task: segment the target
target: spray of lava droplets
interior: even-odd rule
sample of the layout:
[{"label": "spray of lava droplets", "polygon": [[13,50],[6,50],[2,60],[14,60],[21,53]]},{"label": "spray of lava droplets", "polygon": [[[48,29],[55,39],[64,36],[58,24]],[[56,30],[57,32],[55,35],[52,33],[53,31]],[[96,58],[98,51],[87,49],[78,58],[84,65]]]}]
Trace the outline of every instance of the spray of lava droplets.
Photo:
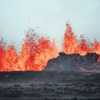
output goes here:
[{"label": "spray of lava droplets", "polygon": [[[96,54],[100,55],[100,46],[99,42],[95,40],[94,43],[90,43],[86,41],[83,37],[84,36],[81,36],[81,40],[78,41],[75,36],[73,30],[72,32],[72,27],[68,24],[66,24],[66,28],[67,26],[64,36],[64,38],[62,46],[62,52],[66,53],[67,54],[80,54],[82,56],[86,55],[88,53],[96,53]],[[99,63],[100,61],[100,57],[99,55],[98,61]]]},{"label": "spray of lava droplets", "polygon": [[34,31],[33,30],[29,30],[29,31],[26,36],[26,38],[23,45],[22,44],[22,48],[20,53],[19,56],[15,50],[13,45],[7,46],[9,47],[5,50],[1,44],[0,47],[0,71],[26,71],[30,70],[35,71],[40,71],[44,70],[45,66],[46,67],[48,60],[53,59],[51,58],[56,58],[59,54],[57,49],[56,46],[55,41],[53,41],[51,42],[50,40],[43,37],[38,38],[40,37],[38,35],[34,34]]},{"label": "spray of lava droplets", "polygon": [[[7,49],[4,49],[3,41],[1,39],[0,44],[0,71],[29,71],[27,70],[36,71],[43,71],[47,64],[50,59],[58,57],[59,55],[58,49],[57,49],[55,41],[50,41],[49,39],[42,37],[40,37],[36,34],[34,34],[34,31],[30,29],[27,33],[25,38],[24,43],[22,46],[22,48],[19,55],[18,54],[14,48],[14,46],[13,45],[9,45]],[[82,56],[86,55],[88,53],[96,53],[96,54],[100,55],[100,46],[99,42],[95,40],[95,42],[93,44],[89,43],[88,44],[84,38],[83,40],[83,36],[79,42],[76,38],[75,39],[74,32],[72,30],[71,26],[68,24],[66,24],[67,28],[65,34],[64,33],[64,38],[62,52],[66,53],[67,54],[80,54]],[[100,61],[100,57],[99,55],[98,61],[99,63]]]}]

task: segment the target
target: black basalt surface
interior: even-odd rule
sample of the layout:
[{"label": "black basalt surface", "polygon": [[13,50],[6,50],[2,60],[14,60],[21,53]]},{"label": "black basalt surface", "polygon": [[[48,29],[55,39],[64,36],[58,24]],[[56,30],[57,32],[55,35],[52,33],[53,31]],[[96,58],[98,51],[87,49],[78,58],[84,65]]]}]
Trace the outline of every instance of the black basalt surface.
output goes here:
[{"label": "black basalt surface", "polygon": [[34,100],[39,99],[59,99],[100,99],[100,73],[89,73],[81,72],[61,71],[63,72],[55,71],[50,71],[34,72],[29,71],[25,72],[10,72],[0,73],[0,99],[6,99],[4,100],[10,99],[8,100],[25,99],[29,99],[27,100],[33,99],[31,100],[36,99]]},{"label": "black basalt surface", "polygon": [[80,56],[79,54],[75,54],[67,55],[63,53],[60,53],[58,57],[54,59],[49,60],[49,61],[46,68],[45,67],[45,72],[46,70],[50,70],[53,71],[51,70],[61,71],[65,70],[70,71],[80,71],[80,67],[85,68],[83,69],[90,70],[99,71],[100,69],[100,63],[97,63],[97,60],[99,56],[97,54],[93,53],[90,54],[90,53],[85,56]]}]

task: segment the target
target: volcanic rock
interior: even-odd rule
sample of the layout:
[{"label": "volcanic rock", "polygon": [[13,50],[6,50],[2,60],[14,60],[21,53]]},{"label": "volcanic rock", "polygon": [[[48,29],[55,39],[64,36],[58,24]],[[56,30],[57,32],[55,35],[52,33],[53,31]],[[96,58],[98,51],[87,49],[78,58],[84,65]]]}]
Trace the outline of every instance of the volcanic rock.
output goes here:
[{"label": "volcanic rock", "polygon": [[88,53],[88,54],[84,56],[80,56],[79,54],[67,54],[67,55],[64,53],[59,53],[59,56],[56,58],[49,60],[47,65],[45,69],[45,71],[50,70],[51,71],[55,70],[56,71],[64,71],[62,70],[71,71],[81,71],[79,70],[84,71],[95,71],[99,70],[100,63],[97,63],[97,60],[99,56],[97,54],[93,53]]}]

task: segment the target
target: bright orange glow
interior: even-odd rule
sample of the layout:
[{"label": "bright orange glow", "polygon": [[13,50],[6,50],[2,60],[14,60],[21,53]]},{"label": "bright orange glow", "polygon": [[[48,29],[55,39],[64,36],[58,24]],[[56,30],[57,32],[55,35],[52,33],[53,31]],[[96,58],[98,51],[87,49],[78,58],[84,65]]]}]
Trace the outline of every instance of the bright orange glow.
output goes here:
[{"label": "bright orange glow", "polygon": [[[44,70],[47,64],[50,59],[55,58],[59,56],[59,54],[58,50],[56,46],[56,42],[53,40],[54,41],[50,41],[49,39],[42,37],[37,36],[39,35],[34,34],[34,32],[33,30],[29,30],[27,34],[23,44],[19,56],[16,51],[13,45],[9,45],[7,49],[4,49],[3,44],[2,46],[2,41],[0,41],[0,71],[29,71],[27,70],[36,71],[40,71]],[[65,34],[64,33],[64,38],[62,46],[62,52],[66,53],[67,54],[80,54],[82,56],[86,55],[88,53],[95,53],[99,55],[100,55],[100,50],[100,46],[99,42],[95,40],[95,42],[93,44],[89,43],[82,37],[80,41],[77,40],[71,27],[69,24],[66,24],[67,28]],[[98,62],[100,62],[100,56],[99,57],[97,61]],[[63,67],[63,63],[59,66],[62,67]]]},{"label": "bright orange glow", "polygon": [[57,50],[56,46],[55,41],[53,41],[51,42],[50,40],[43,37],[41,37],[39,38],[36,34],[30,33],[29,32],[26,36],[26,38],[23,45],[22,44],[22,48],[19,56],[18,54],[17,54],[13,46],[8,46],[8,48],[6,51],[1,45],[0,48],[0,71],[28,71],[26,70],[40,71],[44,70],[45,66],[46,67],[48,60],[52,59],[53,58],[57,58],[55,57],[59,56],[58,50]]},{"label": "bright orange glow", "polygon": [[84,39],[83,38],[82,36],[80,41],[78,41],[74,35],[74,31],[73,33],[71,26],[68,24],[66,24],[67,29],[66,30],[64,36],[63,47],[62,52],[66,53],[67,54],[79,54],[83,56],[87,54],[88,53],[95,53],[99,55],[100,55],[100,46],[99,41],[98,43],[95,39],[95,41],[92,45],[91,43],[86,43],[88,42]]}]

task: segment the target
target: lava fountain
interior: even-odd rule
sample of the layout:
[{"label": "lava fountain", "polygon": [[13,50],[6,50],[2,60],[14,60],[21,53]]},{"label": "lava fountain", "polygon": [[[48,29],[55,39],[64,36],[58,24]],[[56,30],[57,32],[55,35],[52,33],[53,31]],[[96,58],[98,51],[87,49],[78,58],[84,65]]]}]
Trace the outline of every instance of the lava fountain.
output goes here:
[{"label": "lava fountain", "polygon": [[54,40],[52,41],[51,41],[48,39],[43,37],[39,37],[36,33],[35,35],[33,30],[29,30],[29,31],[26,35],[26,37],[24,41],[24,45],[23,43],[22,48],[20,53],[19,56],[15,50],[13,45],[7,46],[9,47],[5,50],[2,44],[2,40],[1,42],[0,49],[0,71],[29,71],[27,70],[36,71],[40,71],[44,70],[45,66],[46,67],[48,60],[53,59],[51,58],[55,58],[59,55],[58,53],[58,49],[57,51],[56,45]]},{"label": "lava fountain", "polygon": [[[57,49],[55,40],[51,41],[49,39],[42,36],[43,37],[40,37],[36,34],[34,34],[34,30],[30,29],[27,33],[23,44],[21,49],[20,54],[17,53],[13,45],[9,45],[7,49],[4,48],[4,45],[2,39],[0,42],[0,71],[33,71],[40,71],[44,70],[49,60],[55,58],[59,56],[59,54],[58,49]],[[95,54],[100,55],[100,47],[100,43],[96,40],[92,43],[88,43],[81,35],[81,39],[78,41],[75,36],[73,31],[72,30],[71,26],[68,24],[66,24],[66,28],[67,26],[64,36],[64,38],[62,46],[62,52],[66,54],[80,54],[80,56],[83,56],[89,53],[97,53]],[[98,62],[100,62],[100,56],[99,57],[97,61]]]},{"label": "lava fountain", "polygon": [[[84,56],[89,53],[95,53],[99,55],[100,55],[100,50],[100,45],[98,41],[96,40],[92,43],[87,42],[83,37],[83,36],[80,37],[82,38],[78,41],[75,36],[71,26],[68,24],[66,24],[66,28],[67,26],[64,36],[64,38],[62,46],[62,52],[64,52],[66,54],[81,54],[79,55]],[[97,61],[100,62],[100,56],[99,57]]]}]

